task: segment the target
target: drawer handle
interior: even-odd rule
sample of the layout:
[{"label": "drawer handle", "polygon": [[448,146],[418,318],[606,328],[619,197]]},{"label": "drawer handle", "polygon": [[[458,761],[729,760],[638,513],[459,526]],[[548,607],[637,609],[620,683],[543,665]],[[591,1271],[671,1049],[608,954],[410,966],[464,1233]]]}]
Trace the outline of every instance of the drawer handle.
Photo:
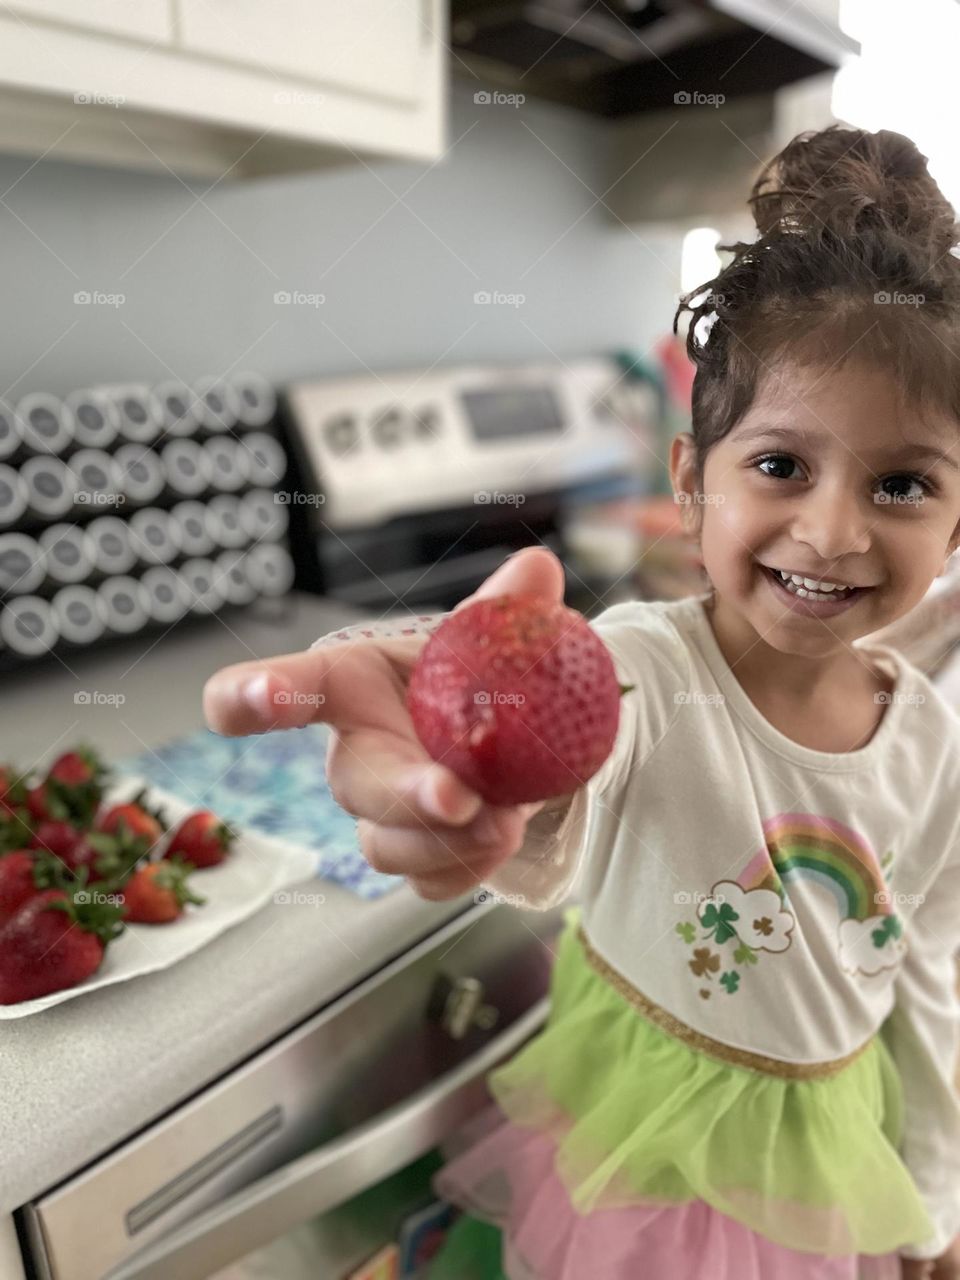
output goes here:
[{"label": "drawer handle", "polygon": [[437,978],[428,1008],[428,1015],[440,1023],[454,1041],[463,1039],[472,1028],[491,1030],[498,1022],[499,1012],[495,1006],[483,1003],[484,986],[478,979],[471,977],[451,978],[441,973]]},{"label": "drawer handle", "polygon": [[338,1138],[276,1170],[188,1220],[112,1269],[103,1280],[185,1280],[199,1280],[264,1246],[293,1227],[339,1205],[423,1155],[488,1102],[484,1075],[540,1029],[548,1015],[549,997],[545,996],[471,1057],[407,1099]]}]

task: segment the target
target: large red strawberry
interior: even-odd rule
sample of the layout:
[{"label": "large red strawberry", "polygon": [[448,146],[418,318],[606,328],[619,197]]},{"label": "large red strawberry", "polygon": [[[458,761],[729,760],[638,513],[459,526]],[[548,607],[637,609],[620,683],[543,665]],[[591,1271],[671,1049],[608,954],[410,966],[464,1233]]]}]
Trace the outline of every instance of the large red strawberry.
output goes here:
[{"label": "large red strawberry", "polygon": [[206,899],[193,893],[187,882],[187,875],[192,868],[177,858],[147,864],[136,869],[127,881],[122,890],[124,918],[131,923],[161,924],[174,921],[181,915],[187,903],[202,905]]},{"label": "large red strawberry", "polygon": [[65,863],[69,862],[75,848],[84,837],[84,832],[67,822],[49,820],[38,823],[30,842],[30,847],[45,850]]},{"label": "large red strawberry", "polygon": [[42,784],[42,790],[34,802],[44,809],[49,817],[68,820],[79,826],[85,827],[90,825],[102,800],[104,785],[109,775],[101,760],[90,747],[81,746],[58,757],[50,767]]},{"label": "large red strawberry", "polygon": [[408,684],[407,705],[416,733],[430,756],[450,769],[490,804],[507,805],[541,800],[573,792],[599,769],[615,743],[622,691],[609,652],[583,616],[562,604],[537,595],[521,594],[480,599],[453,612],[430,637],[419,655]]},{"label": "large red strawberry", "polygon": [[[116,838],[83,831],[66,822],[46,821],[38,824],[29,842],[31,849],[44,851],[57,866],[48,871],[45,877],[46,884],[64,884],[62,872],[69,878],[79,879],[82,869],[86,871],[85,881],[101,880],[115,874],[122,863],[114,856],[117,844]],[[135,862],[140,850],[127,861]]]},{"label": "large red strawberry", "polygon": [[164,854],[165,859],[179,856],[193,864],[196,869],[205,869],[221,863],[229,852],[236,834],[210,810],[201,810],[188,815],[174,832]]},{"label": "large red strawberry", "polygon": [[160,839],[166,829],[162,811],[149,809],[145,803],[146,789],[142,789],[131,801],[114,805],[98,818],[95,823],[96,830],[109,834],[126,835],[145,842],[144,848],[150,848]]},{"label": "large red strawberry", "polygon": [[35,859],[32,851],[24,850],[17,850],[0,857],[0,926],[19,910],[22,905],[40,891],[35,878]]},{"label": "large red strawberry", "polygon": [[0,1004],[14,1004],[79,984],[96,972],[102,961],[106,945],[123,930],[119,907],[101,902],[78,900],[57,887],[32,896],[0,930]]},{"label": "large red strawberry", "polygon": [[54,810],[60,809],[61,818],[65,817],[62,807],[56,800],[48,796],[46,784],[42,782],[26,790],[26,806],[31,816],[38,821],[55,820]]},{"label": "large red strawberry", "polygon": [[63,754],[53,762],[46,777],[63,785],[73,787],[89,785],[97,780],[104,772],[102,764],[97,756],[88,748],[80,748]]}]

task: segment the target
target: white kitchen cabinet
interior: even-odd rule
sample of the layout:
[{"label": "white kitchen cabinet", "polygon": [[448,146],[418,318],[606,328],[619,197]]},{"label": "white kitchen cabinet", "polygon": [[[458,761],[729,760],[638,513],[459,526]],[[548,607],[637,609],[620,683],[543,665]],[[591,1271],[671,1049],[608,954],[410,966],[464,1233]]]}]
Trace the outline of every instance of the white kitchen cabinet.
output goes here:
[{"label": "white kitchen cabinet", "polygon": [[16,0],[0,6],[0,150],[125,167],[162,169],[219,179],[308,170],[369,155],[433,160],[442,154],[446,138],[446,0],[187,0]]},{"label": "white kitchen cabinet", "polygon": [[36,19],[97,30],[147,41],[170,41],[173,37],[173,0],[91,0],[87,3],[79,3],[75,0],[5,0],[4,9],[14,17],[18,15],[27,20]]},{"label": "white kitchen cabinet", "polygon": [[204,55],[292,75],[316,86],[333,85],[371,95],[410,101],[420,92],[417,82],[420,47],[431,38],[421,0],[323,0],[284,0],[283,5],[266,4],[261,0],[178,0],[180,33],[184,49]]}]

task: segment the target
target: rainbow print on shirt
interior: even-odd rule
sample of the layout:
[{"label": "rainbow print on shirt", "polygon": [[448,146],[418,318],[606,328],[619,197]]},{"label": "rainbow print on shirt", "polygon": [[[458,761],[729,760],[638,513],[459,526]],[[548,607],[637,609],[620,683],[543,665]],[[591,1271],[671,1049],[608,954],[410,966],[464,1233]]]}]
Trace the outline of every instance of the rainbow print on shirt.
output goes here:
[{"label": "rainbow print on shirt", "polygon": [[809,879],[826,888],[836,900],[838,911],[838,948],[841,967],[848,973],[874,974],[896,965],[904,949],[901,937],[902,931],[880,863],[868,842],[850,827],[834,819],[806,813],[780,813],[762,823],[767,847],[757,853],[736,881],[748,893],[760,887],[775,891],[788,903],[790,882]]},{"label": "rainbow print on shirt", "polygon": [[879,861],[864,839],[850,828],[835,820],[802,813],[783,813],[763,823],[766,845],[738,877],[738,883],[746,890],[762,887],[773,889],[784,896],[784,883],[793,879],[810,878],[827,887],[836,899],[841,919],[863,921],[872,916],[893,914],[893,910]]},{"label": "rainbow print on shirt", "polygon": [[[851,828],[834,819],[807,813],[780,813],[762,823],[765,843],[735,880],[717,882],[697,910],[698,923],[705,931],[700,941],[711,941],[716,948],[730,942],[737,970],[729,968],[720,978],[727,991],[737,991],[743,970],[758,962],[760,952],[779,953],[790,948],[797,922],[791,901],[791,886],[808,880],[827,890],[838,906],[837,950],[841,970],[850,975],[870,976],[897,967],[905,949],[901,927],[880,862],[867,841]],[[700,946],[689,965],[694,976],[709,982],[722,966],[723,954]],[[689,945],[695,945],[696,927],[682,922],[676,930]]]}]

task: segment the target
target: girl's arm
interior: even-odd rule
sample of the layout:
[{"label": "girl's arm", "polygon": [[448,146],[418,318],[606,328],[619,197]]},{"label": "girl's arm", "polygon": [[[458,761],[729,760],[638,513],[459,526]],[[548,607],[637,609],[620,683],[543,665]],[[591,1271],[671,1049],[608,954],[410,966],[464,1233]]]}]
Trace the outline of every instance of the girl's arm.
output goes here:
[{"label": "girl's arm", "polygon": [[957,991],[957,952],[960,947],[960,850],[934,880],[927,897],[917,908],[907,928],[907,953],[895,983],[896,1004],[881,1032],[903,1079],[904,1119],[901,1154],[913,1177],[936,1229],[932,1239],[900,1251],[907,1258],[936,1258],[945,1251],[960,1231],[960,1097],[957,1090],[958,1056],[960,1049],[960,1002]]},{"label": "girl's arm", "polygon": [[[480,881],[484,888],[522,908],[546,911],[570,895],[585,861],[585,849],[595,846],[601,852],[611,846],[618,823],[623,784],[630,773],[637,771],[666,734],[682,707],[676,695],[691,688],[690,660],[674,628],[647,605],[624,601],[609,608],[590,623],[608,645],[620,683],[634,687],[622,697],[618,732],[612,752],[596,774],[571,795],[550,799],[528,819],[522,846]],[[365,622],[323,636],[310,647],[316,648],[353,639],[428,637],[449,614],[444,613]]]}]

